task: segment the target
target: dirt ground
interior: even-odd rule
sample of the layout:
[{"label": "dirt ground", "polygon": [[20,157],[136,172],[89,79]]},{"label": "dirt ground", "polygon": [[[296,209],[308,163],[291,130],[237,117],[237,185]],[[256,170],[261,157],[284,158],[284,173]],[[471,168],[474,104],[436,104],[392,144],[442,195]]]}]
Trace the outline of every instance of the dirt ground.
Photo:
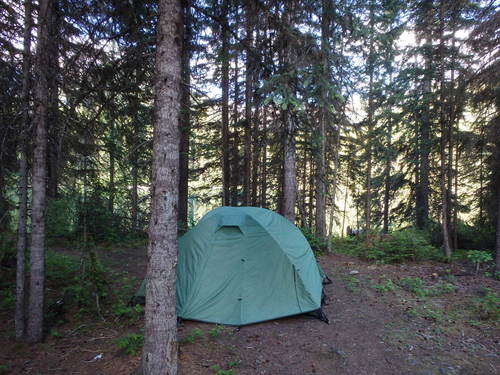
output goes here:
[{"label": "dirt ground", "polygon": [[[484,295],[483,288],[488,287],[498,292],[499,282],[483,276],[475,276],[466,265],[426,262],[396,265],[380,265],[368,263],[356,258],[335,254],[321,256],[319,261],[334,283],[324,286],[330,302],[323,308],[330,320],[330,325],[309,316],[298,316],[237,328],[186,321],[179,327],[180,375],[248,375],[253,374],[296,375],[389,375],[393,374],[430,375],[456,374],[465,375],[500,374],[500,334],[498,322],[483,320],[475,307],[475,301]],[[66,318],[68,322],[58,327],[59,337],[49,336],[44,343],[32,346],[13,341],[13,320],[11,316],[0,316],[0,374],[110,374],[114,375],[129,374],[139,363],[140,353],[130,357],[117,347],[116,341],[127,334],[141,332],[142,320],[129,325],[117,320],[87,318],[82,320],[69,311]],[[145,250],[120,248],[100,252],[101,259],[112,267],[140,279],[145,273],[146,263]],[[428,289],[444,281],[455,286],[455,290],[433,296],[420,297],[400,286],[402,277],[420,277]]]}]

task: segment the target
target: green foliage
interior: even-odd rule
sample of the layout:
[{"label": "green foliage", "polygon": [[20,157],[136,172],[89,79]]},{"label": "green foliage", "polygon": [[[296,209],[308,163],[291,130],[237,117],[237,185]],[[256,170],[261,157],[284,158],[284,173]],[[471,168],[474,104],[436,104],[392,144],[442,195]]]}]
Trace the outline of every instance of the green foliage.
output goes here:
[{"label": "green foliage", "polygon": [[52,199],[48,201],[47,208],[47,237],[62,237],[71,235],[75,231],[77,216],[75,200],[70,197],[66,197],[59,199]]},{"label": "green foliage", "polygon": [[112,306],[114,314],[119,317],[125,318],[133,322],[140,320],[144,313],[144,309],[141,305],[137,304],[133,306],[129,306],[121,301]]},{"label": "green foliage", "polygon": [[49,333],[52,337],[57,338],[61,338],[62,336],[62,335],[57,329],[53,328],[51,328]]},{"label": "green foliage", "polygon": [[345,278],[346,282],[346,289],[351,292],[359,292],[360,288],[360,280],[354,276],[353,276],[350,275]]},{"label": "green foliage", "polygon": [[303,232],[302,233],[307,240],[315,254],[316,256],[321,255],[325,253],[327,249],[327,241],[316,236],[316,235],[311,228],[307,227],[303,227],[299,229]]},{"label": "green foliage", "polygon": [[437,296],[448,293],[456,291],[457,287],[450,283],[442,281],[430,287],[426,287],[422,279],[418,277],[403,277],[399,282],[401,286],[406,290],[411,292],[420,297]]},{"label": "green foliage", "polygon": [[9,263],[13,266],[15,265],[16,247],[16,239],[14,234],[2,233],[0,236],[0,266]]},{"label": "green foliage", "polygon": [[481,265],[481,264],[489,262],[493,260],[492,256],[489,252],[485,251],[477,250],[469,250],[467,254],[467,259],[468,259],[473,262],[476,268],[476,273],[478,272]]},{"label": "green foliage", "polygon": [[368,259],[383,263],[395,263],[410,260],[427,259],[435,256],[440,252],[430,244],[430,239],[427,232],[413,228],[409,228],[404,230],[398,231],[391,234],[382,236],[374,241],[372,240],[365,241],[364,257]]},{"label": "green foliage", "polygon": [[367,234],[359,237],[335,239],[331,246],[335,252],[361,257],[381,263],[396,263],[411,260],[416,260],[434,258],[440,254],[439,250],[431,245],[429,233],[415,228],[408,228],[385,235],[381,235],[374,233]]},{"label": "green foliage", "polygon": [[15,288],[11,287],[1,290],[0,291],[0,309],[5,310],[13,310],[15,306],[16,301]]},{"label": "green foliage", "polygon": [[215,338],[219,336],[224,330],[224,328],[222,325],[216,324],[216,326],[208,331],[208,333],[211,337]]},{"label": "green foliage", "polygon": [[53,251],[48,251],[46,259],[47,279],[56,283],[61,289],[67,302],[73,303],[85,311],[96,309],[96,301],[101,298],[107,296],[108,292],[108,283],[106,277],[109,271],[100,263],[92,253],[89,256],[79,260],[76,258],[64,255]]},{"label": "green foliage", "polygon": [[400,285],[406,290],[411,292],[418,296],[423,297],[427,296],[428,292],[425,287],[422,279],[418,277],[403,277],[400,281]]},{"label": "green foliage", "polygon": [[137,355],[139,351],[140,351],[144,344],[144,335],[140,334],[132,333],[117,340],[117,345],[119,348],[124,350],[126,354],[133,356]]},{"label": "green foliage", "polygon": [[491,289],[489,288],[485,288],[485,292],[486,292],[485,296],[481,297],[476,300],[476,306],[477,310],[481,317],[485,319],[489,319],[497,321],[500,319],[500,296]]},{"label": "green foliage", "polygon": [[240,361],[236,360],[234,360],[227,363],[227,369],[221,369],[223,368],[219,365],[214,365],[210,368],[214,371],[213,375],[236,375],[236,373],[233,367],[237,367],[239,365]]},{"label": "green foliage", "polygon": [[11,371],[11,366],[8,364],[0,364],[0,375],[7,374]]},{"label": "green foliage", "polygon": [[204,332],[199,328],[193,328],[190,333],[186,336],[185,341],[189,342],[190,343],[194,343],[198,337],[199,338],[200,338],[204,336]]},{"label": "green foliage", "polygon": [[383,282],[373,285],[373,288],[377,290],[377,292],[381,293],[382,294],[387,292],[391,292],[395,290],[396,285],[389,279],[388,279]]},{"label": "green foliage", "polygon": [[493,226],[481,224],[471,225],[467,224],[463,222],[458,222],[457,231],[458,247],[462,249],[468,249],[483,250],[490,249],[494,248],[495,234],[495,229]]}]

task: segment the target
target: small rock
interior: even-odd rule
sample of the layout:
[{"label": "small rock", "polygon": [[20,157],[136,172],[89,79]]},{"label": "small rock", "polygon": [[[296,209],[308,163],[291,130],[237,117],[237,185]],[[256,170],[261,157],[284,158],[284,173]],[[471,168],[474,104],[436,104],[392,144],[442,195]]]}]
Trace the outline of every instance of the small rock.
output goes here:
[{"label": "small rock", "polygon": [[353,270],[349,272],[349,274],[354,275],[359,274],[359,271],[357,270]]}]

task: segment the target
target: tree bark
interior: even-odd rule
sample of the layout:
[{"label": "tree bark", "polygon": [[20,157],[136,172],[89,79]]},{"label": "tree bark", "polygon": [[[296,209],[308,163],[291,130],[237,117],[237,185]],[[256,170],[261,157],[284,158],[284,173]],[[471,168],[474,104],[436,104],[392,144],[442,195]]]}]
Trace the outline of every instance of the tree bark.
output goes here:
[{"label": "tree bark", "polygon": [[[387,234],[389,231],[390,192],[391,190],[391,179],[392,145],[392,106],[389,106],[389,112],[388,126],[386,136],[387,147],[384,174],[384,196],[383,203],[384,201],[383,212],[383,233]],[[389,80],[391,87],[392,85],[392,74]]]},{"label": "tree bark", "polygon": [[30,81],[31,51],[31,32],[33,24],[32,19],[32,5],[31,0],[25,0],[24,5],[24,25],[23,48],[23,76],[21,97],[22,101],[22,127],[20,133],[20,158],[19,171],[20,175],[19,188],[19,217],[17,243],[16,287],[15,333],[17,341],[25,337],[26,325],[26,299],[25,282],[26,278],[25,269],[25,259],[27,236],[27,216],[28,184],[28,168],[27,157],[28,159],[27,135],[30,125],[29,113]]},{"label": "tree bark", "polygon": [[266,209],[267,205],[267,142],[267,127],[268,115],[267,106],[265,106],[263,110],[262,127],[262,134],[261,138],[262,140],[261,144],[262,150],[261,172],[260,181],[261,181],[260,188],[260,206]]},{"label": "tree bark", "polygon": [[254,10],[253,1],[245,1],[246,18],[245,27],[246,38],[245,85],[245,131],[244,135],[245,139],[244,144],[244,163],[243,186],[243,206],[249,206],[251,202],[251,163],[252,157],[251,153],[252,135],[252,127],[253,123],[252,114],[253,84],[253,61],[254,57],[251,51],[253,47]]},{"label": "tree bark", "polygon": [[38,24],[38,35],[36,69],[37,75],[35,97],[35,124],[36,130],[33,171],[32,194],[32,228],[31,243],[29,309],[27,336],[29,342],[40,342],[43,338],[44,285],[45,275],[44,271],[46,202],[46,164],[47,154],[48,84],[49,66],[50,60],[48,55],[50,30],[50,23],[53,18],[53,0],[41,0],[39,5]]},{"label": "tree bark", "polygon": [[190,66],[192,30],[191,0],[183,0],[184,28],[184,36],[182,52],[182,82],[181,103],[180,128],[180,138],[179,173],[179,215],[178,220],[179,224],[183,230],[187,230],[188,226],[188,189],[189,167],[189,160],[190,124],[190,97],[191,71]]},{"label": "tree bark", "polygon": [[151,218],[149,231],[148,264],[146,283],[145,338],[142,360],[142,370],[145,375],[177,375],[177,352],[176,292],[175,288],[177,255],[177,214],[179,174],[179,126],[181,79],[181,62],[183,34],[182,8],[180,0],[160,0],[157,29],[157,37],[155,83],[155,120],[153,144],[153,180]]},{"label": "tree bark", "polygon": [[497,218],[496,239],[496,264],[495,262],[496,267],[496,269],[495,267],[497,273],[500,273],[500,187],[498,190],[498,194],[497,201],[498,199]]},{"label": "tree bark", "polygon": [[229,55],[229,44],[228,15],[228,0],[224,0],[222,8],[223,14],[222,16],[224,21],[222,25],[221,71],[222,75],[221,79],[222,93],[222,151],[223,163],[222,167],[223,171],[223,188],[222,205],[227,206],[231,205],[231,172],[229,142],[229,66],[230,62]]},{"label": "tree bark", "polygon": [[325,83],[330,83],[330,68],[329,64],[330,50],[330,45],[329,38],[331,34],[330,25],[330,16],[332,9],[330,0],[322,0],[321,40],[322,62],[322,80],[324,81],[321,96],[322,101],[320,104],[320,118],[318,124],[317,135],[318,139],[316,153],[316,173],[315,177],[316,193],[315,230],[317,238],[326,239],[326,125],[329,119],[329,112],[327,106],[329,103],[328,90],[324,87]]},{"label": "tree bark", "polygon": [[[241,200],[239,196],[241,181],[241,167],[240,152],[239,150],[240,146],[239,123],[239,109],[240,95],[238,54],[235,54],[234,63],[234,91],[233,114],[233,129],[231,146],[230,150],[231,158],[230,186],[231,192],[231,206],[237,206],[241,204]],[[238,23],[239,16],[236,14],[236,22]]]},{"label": "tree bark", "polygon": [[[283,119],[283,171],[282,196],[281,214],[293,223],[295,222],[295,208],[297,196],[296,163],[295,134],[295,124],[290,104],[282,113]],[[282,36],[283,38],[283,70],[288,73],[292,71],[292,50],[291,46],[290,35],[286,34]],[[292,6],[291,2],[286,2],[283,16],[284,22],[287,28],[292,28],[293,24],[291,14],[292,10]],[[287,92],[294,93],[294,86],[289,77],[287,84],[289,87]]]},{"label": "tree bark", "polygon": [[51,18],[49,21],[49,42],[47,51],[49,68],[48,81],[48,98],[47,121],[49,125],[48,130],[48,157],[47,196],[48,200],[55,199],[58,197],[60,170],[61,147],[62,137],[59,136],[62,131],[60,126],[59,105],[59,84],[58,80],[60,75],[59,54],[61,19],[59,12],[58,2],[57,0],[52,3],[53,8]]},{"label": "tree bark", "polygon": [[[425,67],[423,87],[423,111],[420,122],[418,151],[419,161],[417,168],[418,177],[415,190],[416,198],[416,226],[421,229],[427,228],[429,222],[429,174],[430,170],[429,157],[431,149],[431,131],[430,106],[431,85],[432,81],[431,75],[432,63],[432,58],[428,50],[425,59]],[[432,36],[428,35],[426,41],[426,46],[429,50],[432,46]]]},{"label": "tree bark", "polygon": [[375,18],[374,9],[375,4],[371,0],[370,5],[370,28],[368,66],[369,83],[368,102],[368,117],[367,122],[368,128],[366,141],[367,157],[366,182],[365,203],[365,228],[368,232],[371,228],[372,182],[372,162],[373,157],[372,152],[372,141],[374,126],[374,90],[373,90],[375,50],[374,49],[374,32],[375,34],[374,19]]},{"label": "tree bark", "polygon": [[440,164],[441,174],[440,178],[442,205],[442,211],[441,216],[442,220],[443,244],[443,251],[445,256],[449,261],[451,258],[451,250],[449,230],[449,201],[447,183],[452,182],[448,180],[448,170],[451,166],[447,166],[446,147],[449,140],[449,127],[446,122],[445,109],[446,102],[445,93],[445,89],[444,42],[444,6],[443,1],[440,1],[439,15],[440,33],[439,58],[440,62],[439,68],[440,92],[439,117],[441,134],[440,147]]}]

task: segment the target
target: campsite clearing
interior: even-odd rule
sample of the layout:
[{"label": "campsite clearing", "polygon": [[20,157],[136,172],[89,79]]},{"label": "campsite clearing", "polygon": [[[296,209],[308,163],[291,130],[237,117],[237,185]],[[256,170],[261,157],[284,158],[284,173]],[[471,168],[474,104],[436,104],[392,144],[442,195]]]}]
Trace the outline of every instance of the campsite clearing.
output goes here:
[{"label": "campsite clearing", "polygon": [[[319,375],[378,374],[440,375],[445,374],[482,375],[495,374],[500,367],[498,323],[484,316],[479,304],[485,297],[485,287],[498,291],[498,280],[474,275],[473,269],[459,263],[451,265],[433,262],[408,263],[399,265],[372,264],[355,258],[336,254],[319,256],[321,265],[334,281],[324,288],[331,299],[325,309],[330,319],[330,326],[312,317],[300,316],[275,320],[243,327],[239,330],[233,327],[187,321],[179,328],[180,350],[180,374],[187,375],[237,374],[244,375],[265,374],[276,375],[315,374]],[[140,352],[130,356],[117,346],[117,340],[131,333],[141,333],[142,320],[131,322],[105,317],[106,321],[71,311],[64,314],[67,322],[56,327],[45,343],[32,346],[13,342],[11,314],[2,313],[0,327],[0,363],[13,374],[128,374],[139,364]],[[111,248],[99,253],[102,260],[112,267],[133,276],[136,288],[145,272],[146,258],[144,248]],[[60,249],[58,251],[77,256],[73,250]],[[356,269],[358,274],[349,274]]]}]

